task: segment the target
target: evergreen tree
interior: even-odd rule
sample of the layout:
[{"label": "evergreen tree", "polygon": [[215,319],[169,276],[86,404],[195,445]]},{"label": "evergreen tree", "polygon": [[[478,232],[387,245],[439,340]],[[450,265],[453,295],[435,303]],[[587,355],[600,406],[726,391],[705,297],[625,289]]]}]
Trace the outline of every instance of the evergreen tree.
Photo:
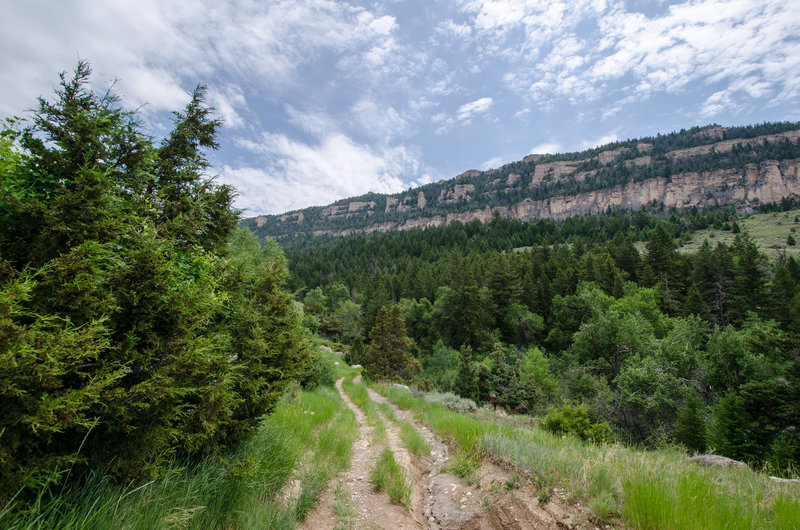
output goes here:
[{"label": "evergreen tree", "polygon": [[41,98],[30,127],[0,131],[0,138],[15,138],[17,144],[0,146],[0,437],[0,500],[24,487],[37,487],[60,477],[57,469],[85,470],[78,461],[103,467],[124,479],[157,472],[170,456],[190,457],[220,449],[251,431],[264,413],[269,411],[289,380],[300,375],[309,358],[292,300],[282,285],[288,274],[283,254],[274,242],[262,249],[251,233],[231,234],[239,215],[232,206],[233,190],[208,178],[203,150],[214,147],[218,123],[204,105],[202,86],[195,91],[184,113],[177,113],[173,131],[158,148],[141,129],[135,114],[121,109],[112,94],[97,96],[87,86],[92,69],[81,61],[71,79],[62,74],[54,103]]},{"label": "evergreen tree", "polygon": [[394,305],[388,312],[385,306],[380,309],[375,320],[375,324],[369,334],[370,341],[364,361],[364,369],[370,377],[377,379],[400,380],[409,380],[421,371],[420,363],[411,354],[413,343],[406,335],[405,323],[398,305]]},{"label": "evergreen tree", "polygon": [[683,308],[683,316],[697,315],[705,319],[710,317],[705,301],[696,285],[693,283],[689,289]]},{"label": "evergreen tree", "polygon": [[766,276],[763,265],[764,258],[758,251],[757,243],[746,233],[745,233],[737,235],[732,246],[734,261],[734,276],[731,290],[732,294],[730,308],[730,318],[735,323],[741,323],[746,316],[747,311],[762,311],[766,302]]},{"label": "evergreen tree", "polygon": [[513,304],[518,303],[522,290],[519,277],[511,266],[508,260],[504,254],[499,254],[489,265],[487,285],[492,302],[492,319],[501,330],[504,337],[508,337],[512,334],[512,330],[508,329],[505,323],[505,316]]},{"label": "evergreen tree", "polygon": [[698,453],[705,451],[707,435],[707,428],[701,412],[702,402],[699,397],[694,393],[690,393],[684,401],[683,406],[679,409],[676,420],[676,426],[674,434],[676,440],[688,448]]}]

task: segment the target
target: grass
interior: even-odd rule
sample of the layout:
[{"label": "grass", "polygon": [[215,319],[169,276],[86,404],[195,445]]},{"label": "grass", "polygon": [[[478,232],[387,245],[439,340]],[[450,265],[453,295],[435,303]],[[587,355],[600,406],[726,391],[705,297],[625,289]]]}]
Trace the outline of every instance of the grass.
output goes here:
[{"label": "grass", "polygon": [[366,386],[362,384],[353,384],[352,377],[346,377],[343,383],[343,388],[345,392],[355,405],[359,407],[364,413],[369,424],[374,428],[373,441],[377,443],[386,439],[386,427],[377,410],[375,405],[370,399]]},{"label": "grass", "polygon": [[410,453],[418,457],[429,455],[431,452],[431,447],[426,441],[415,427],[409,421],[398,420],[397,424],[400,428],[400,436],[403,443]]},{"label": "grass", "polygon": [[340,471],[348,467],[352,454],[352,445],[357,435],[357,426],[355,416],[349,409],[343,409],[329,425],[319,433],[318,442],[309,466],[301,479],[301,492],[295,504],[295,514],[298,520],[302,521],[310,510],[316,505],[326,488],[328,481]]},{"label": "grass", "polygon": [[324,388],[311,393],[303,392],[295,398],[283,399],[254,435],[229,454],[210,456],[196,463],[174,462],[170,473],[145,483],[125,486],[114,483],[108,475],[98,472],[79,482],[41,492],[38,498],[28,505],[10,503],[0,509],[0,527],[5,529],[76,528],[164,528],[168,527],[215,528],[294,528],[305,508],[298,510],[296,502],[281,502],[280,493],[305,455],[316,448],[333,462],[323,469],[324,460],[312,461],[308,476],[301,478],[306,503],[313,497],[310,486],[318,487],[319,479],[328,476],[349,457],[349,445],[355,437],[355,420],[332,389]]},{"label": "grass", "polygon": [[425,440],[416,428],[410,422],[398,419],[395,414],[393,408],[387,403],[380,403],[378,406],[381,412],[385,417],[399,426],[400,430],[400,438],[406,448],[412,454],[418,457],[429,455],[431,451],[430,445]]},{"label": "grass", "polygon": [[[800,209],[783,212],[777,212],[761,214],[754,214],[737,221],[742,232],[746,232],[754,239],[760,250],[768,255],[771,259],[775,259],[780,251],[774,247],[785,249],[787,256],[792,255],[796,257],[800,256],[800,245],[787,246],[787,237],[791,234],[796,240],[800,241],[800,221],[795,222],[796,217],[800,218]],[[678,250],[689,253],[695,253],[707,238],[713,249],[719,241],[729,246],[733,243],[736,234],[729,230],[719,230],[711,228],[698,231],[692,234],[691,239]]]},{"label": "grass", "polygon": [[412,488],[407,478],[406,472],[396,461],[391,450],[387,448],[381,454],[370,474],[370,480],[379,491],[386,491],[391,501],[409,508]]},{"label": "grass", "polygon": [[388,419],[393,422],[397,422],[397,419],[393,409],[390,404],[383,402],[385,403],[379,403],[378,406],[382,414]]},{"label": "grass", "polygon": [[800,488],[795,484],[772,483],[767,476],[750,470],[730,468],[702,468],[688,461],[686,454],[678,450],[642,451],[617,445],[590,444],[571,437],[558,437],[535,427],[504,424],[451,411],[405,392],[406,396],[400,396],[401,389],[378,387],[392,401],[404,401],[409,409],[418,412],[433,429],[456,447],[457,453],[451,464],[451,470],[466,477],[480,465],[478,458],[488,454],[511,463],[531,477],[540,489],[540,500],[546,502],[553,487],[564,488],[570,497],[589,506],[595,521],[609,521],[618,516],[631,527],[641,529],[672,528],[800,528]]}]

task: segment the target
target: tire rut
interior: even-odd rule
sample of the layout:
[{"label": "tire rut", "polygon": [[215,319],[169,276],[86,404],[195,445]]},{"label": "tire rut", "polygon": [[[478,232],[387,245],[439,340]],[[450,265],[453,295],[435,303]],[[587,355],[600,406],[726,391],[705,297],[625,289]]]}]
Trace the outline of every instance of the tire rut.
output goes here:
[{"label": "tire rut", "polygon": [[[410,454],[401,442],[399,427],[385,416],[378,406],[378,412],[386,425],[386,440],[380,443],[372,442],[374,429],[367,423],[365,415],[344,393],[341,378],[335,385],[345,403],[355,414],[359,427],[359,435],[354,445],[350,468],[331,481],[331,485],[319,504],[308,516],[303,527],[310,530],[340,528],[367,529],[415,529],[422,528],[438,530],[464,529],[469,530],[509,529],[528,530],[595,528],[587,519],[585,512],[555,495],[547,504],[540,504],[538,490],[529,479],[520,476],[511,465],[486,461],[469,482],[446,472],[451,452],[447,444],[423,422],[416,421],[409,411],[400,409],[372,389],[367,388],[371,400],[376,403],[388,403],[397,418],[411,422],[431,447],[430,456],[416,457]],[[410,510],[390,502],[386,493],[376,491],[369,478],[370,471],[385,447],[390,448],[399,464],[405,469],[413,488]],[[333,486],[336,482],[343,489],[355,514],[344,522],[335,515]],[[360,383],[360,375],[353,382]]]},{"label": "tire rut", "polygon": [[[382,450],[387,447],[387,443],[372,443],[374,428],[368,425],[364,414],[350,399],[345,393],[342,386],[343,379],[336,381],[336,387],[346,405],[355,414],[359,428],[359,435],[353,446],[353,454],[349,468],[331,481],[331,485],[319,504],[310,512],[302,528],[313,530],[333,528],[342,526],[334,509],[335,501],[332,484],[339,483],[344,491],[349,503],[355,510],[355,515],[348,520],[346,526],[357,529],[415,529],[427,527],[415,519],[410,511],[399,505],[391,503],[386,493],[376,491],[370,480],[370,472]],[[389,438],[389,426],[387,423],[387,441]]]}]

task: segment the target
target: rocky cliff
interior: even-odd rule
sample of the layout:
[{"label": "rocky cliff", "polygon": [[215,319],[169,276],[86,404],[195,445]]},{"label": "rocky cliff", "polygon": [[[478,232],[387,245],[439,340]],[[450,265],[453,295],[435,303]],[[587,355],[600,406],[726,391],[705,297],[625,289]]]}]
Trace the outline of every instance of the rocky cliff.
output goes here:
[{"label": "rocky cliff", "polygon": [[554,155],[530,155],[520,161],[489,171],[469,170],[452,179],[394,195],[374,194],[338,202],[324,208],[311,208],[278,216],[261,216],[247,221],[256,232],[265,237],[285,237],[299,234],[344,235],[440,226],[451,222],[488,221],[495,217],[531,220],[545,217],[559,219],[572,216],[601,213],[610,209],[636,209],[659,204],[667,208],[708,207],[731,204],[774,203],[788,197],[800,197],[800,124],[782,124],[786,130],[740,138],[728,138],[730,130],[715,126],[653,138],[623,142],[578,154]]}]

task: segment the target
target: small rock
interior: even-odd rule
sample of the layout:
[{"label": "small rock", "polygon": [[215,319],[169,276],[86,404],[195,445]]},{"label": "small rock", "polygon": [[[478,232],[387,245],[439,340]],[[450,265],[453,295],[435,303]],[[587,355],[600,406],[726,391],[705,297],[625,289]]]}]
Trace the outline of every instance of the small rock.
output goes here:
[{"label": "small rock", "polygon": [[466,492],[467,497],[468,496],[470,496],[473,494],[470,492]]},{"label": "small rock", "polygon": [[772,481],[780,483],[800,483],[800,480],[796,479],[788,479],[771,476],[768,478]]},{"label": "small rock", "polygon": [[692,457],[688,460],[695,463],[706,466],[736,467],[737,468],[748,468],[747,464],[743,462],[734,460],[720,455],[709,454],[705,454]]},{"label": "small rock", "polygon": [[435,522],[435,518],[432,516],[431,516],[428,518],[429,522],[433,523]]}]

